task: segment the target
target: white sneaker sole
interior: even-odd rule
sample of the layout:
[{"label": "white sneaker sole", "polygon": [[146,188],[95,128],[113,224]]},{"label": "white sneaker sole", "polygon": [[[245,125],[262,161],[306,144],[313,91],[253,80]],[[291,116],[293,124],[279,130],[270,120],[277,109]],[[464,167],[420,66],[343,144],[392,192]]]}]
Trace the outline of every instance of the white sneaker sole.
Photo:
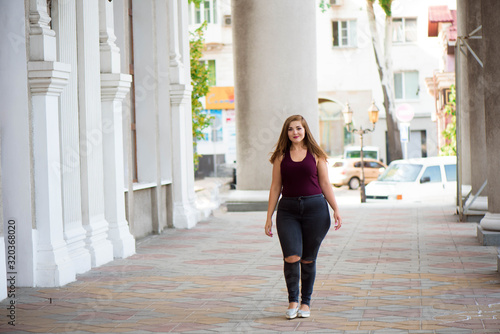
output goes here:
[{"label": "white sneaker sole", "polygon": [[302,312],[299,310],[297,314],[298,317],[301,318],[309,318],[310,316],[310,312]]},{"label": "white sneaker sole", "polygon": [[286,315],[285,313],[287,319],[293,319],[297,317],[298,315],[298,309],[289,309],[288,311],[287,309]]}]

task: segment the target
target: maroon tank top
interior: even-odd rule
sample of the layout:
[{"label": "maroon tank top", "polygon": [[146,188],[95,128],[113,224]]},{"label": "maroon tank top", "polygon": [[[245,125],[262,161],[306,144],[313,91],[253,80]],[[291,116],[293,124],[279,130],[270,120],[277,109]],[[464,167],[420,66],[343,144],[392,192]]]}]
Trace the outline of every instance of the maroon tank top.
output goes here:
[{"label": "maroon tank top", "polygon": [[299,162],[295,162],[291,159],[290,152],[286,151],[285,155],[281,163],[282,195],[284,197],[295,197],[316,195],[323,193],[319,185],[316,162],[312,154],[308,151],[305,158]]}]

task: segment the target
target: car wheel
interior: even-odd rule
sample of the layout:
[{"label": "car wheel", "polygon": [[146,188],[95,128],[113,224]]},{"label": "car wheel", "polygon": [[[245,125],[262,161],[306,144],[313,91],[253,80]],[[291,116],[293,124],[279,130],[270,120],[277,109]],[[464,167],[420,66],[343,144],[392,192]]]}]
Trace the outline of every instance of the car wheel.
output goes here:
[{"label": "car wheel", "polygon": [[349,188],[354,190],[359,188],[360,184],[360,180],[356,177],[354,177],[350,179],[348,184]]}]

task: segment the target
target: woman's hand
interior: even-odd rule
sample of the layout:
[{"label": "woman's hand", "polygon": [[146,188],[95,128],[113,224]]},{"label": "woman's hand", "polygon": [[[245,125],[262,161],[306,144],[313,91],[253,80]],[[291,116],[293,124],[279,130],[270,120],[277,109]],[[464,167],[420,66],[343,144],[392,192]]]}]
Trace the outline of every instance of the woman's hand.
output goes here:
[{"label": "woman's hand", "polygon": [[273,235],[272,230],[272,221],[271,219],[267,219],[266,221],[265,228],[265,234],[270,237],[274,236]]},{"label": "woman's hand", "polygon": [[335,230],[337,230],[341,227],[342,223],[342,220],[340,216],[337,211],[334,211],[333,216],[334,222],[334,226]]}]

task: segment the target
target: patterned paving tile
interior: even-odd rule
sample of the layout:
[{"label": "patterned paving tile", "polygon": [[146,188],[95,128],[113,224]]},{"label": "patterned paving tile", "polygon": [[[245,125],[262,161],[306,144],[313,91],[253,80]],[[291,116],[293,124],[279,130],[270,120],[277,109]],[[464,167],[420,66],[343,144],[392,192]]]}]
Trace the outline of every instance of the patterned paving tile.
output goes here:
[{"label": "patterned paving tile", "polygon": [[[278,239],[265,237],[262,232],[266,212],[228,213],[222,210],[190,230],[166,230],[163,234],[145,238],[138,242],[136,255],[104,265],[78,277],[77,281],[60,288],[18,288],[15,333],[234,333],[361,333],[365,334],[418,333],[500,333],[500,277],[496,271],[496,248],[479,246],[475,234],[475,223],[458,223],[452,207],[426,207],[422,205],[403,207],[399,204],[382,208],[362,205],[343,208],[344,224],[340,231],[331,231],[325,240],[317,261],[318,271],[313,299],[311,318],[286,320],[283,315],[287,304],[281,254]],[[0,333],[14,333],[6,320],[8,299],[0,303]]]}]

